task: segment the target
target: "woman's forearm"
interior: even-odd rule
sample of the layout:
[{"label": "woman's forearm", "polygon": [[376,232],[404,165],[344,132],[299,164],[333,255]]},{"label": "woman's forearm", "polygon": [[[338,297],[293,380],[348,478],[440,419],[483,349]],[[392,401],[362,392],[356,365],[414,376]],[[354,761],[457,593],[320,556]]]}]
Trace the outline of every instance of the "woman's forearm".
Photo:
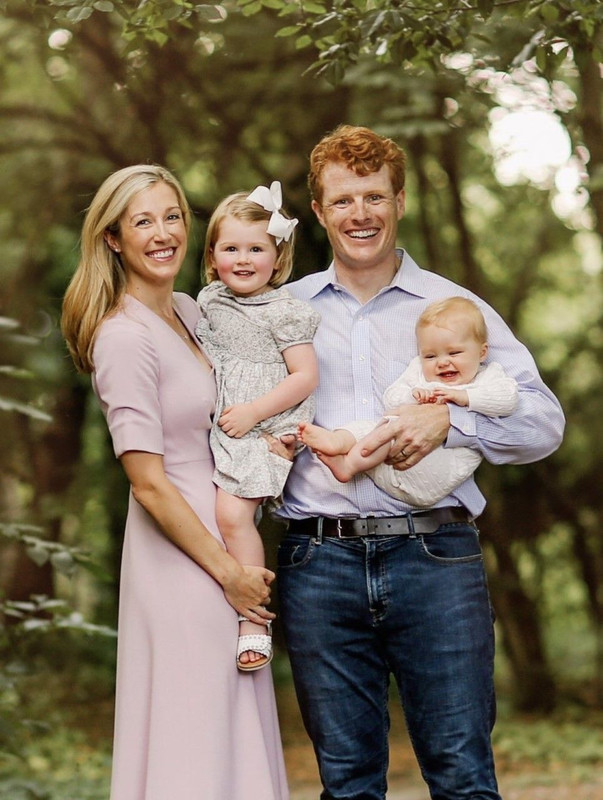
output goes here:
[{"label": "woman's forearm", "polygon": [[242,614],[254,609],[253,613],[265,619],[272,616],[261,608],[270,598],[268,585],[274,577],[271,572],[262,568],[244,568],[226,550],[222,543],[212,535],[183,496],[167,477],[163,469],[162,456],[131,451],[122,455],[121,460],[130,481],[134,498],[150,515],[168,538],[221,585],[229,602]]}]

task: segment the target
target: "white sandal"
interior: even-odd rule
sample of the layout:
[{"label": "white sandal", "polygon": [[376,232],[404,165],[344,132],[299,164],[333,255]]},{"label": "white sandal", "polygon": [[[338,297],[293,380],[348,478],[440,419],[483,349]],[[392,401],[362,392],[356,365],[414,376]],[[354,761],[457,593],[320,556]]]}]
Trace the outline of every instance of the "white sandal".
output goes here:
[{"label": "white sandal", "polygon": [[[273,656],[273,652],[271,630],[271,621],[267,621],[266,626],[267,634],[250,634],[240,635],[238,639],[236,658],[237,667],[240,671],[249,672],[258,670],[268,665],[272,660]],[[261,654],[263,658],[255,661],[241,662],[239,657],[245,652],[251,651]],[[246,617],[239,615],[238,621],[249,621]]]}]

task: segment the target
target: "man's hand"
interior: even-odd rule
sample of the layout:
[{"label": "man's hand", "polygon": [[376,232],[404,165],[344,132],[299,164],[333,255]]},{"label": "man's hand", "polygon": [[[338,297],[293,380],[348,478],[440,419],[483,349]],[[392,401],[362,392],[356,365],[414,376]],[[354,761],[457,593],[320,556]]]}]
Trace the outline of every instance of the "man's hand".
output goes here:
[{"label": "man's hand", "polygon": [[272,453],[280,456],[292,462],[295,454],[297,439],[296,434],[286,434],[278,438],[275,437],[270,434],[266,433],[261,435],[267,441],[269,450]]},{"label": "man's hand", "polygon": [[446,404],[425,404],[399,406],[387,425],[377,426],[365,439],[365,445],[362,450],[362,455],[368,455],[386,442],[391,441],[390,454],[386,463],[399,470],[406,470],[413,466],[445,441],[450,427],[449,413]]}]

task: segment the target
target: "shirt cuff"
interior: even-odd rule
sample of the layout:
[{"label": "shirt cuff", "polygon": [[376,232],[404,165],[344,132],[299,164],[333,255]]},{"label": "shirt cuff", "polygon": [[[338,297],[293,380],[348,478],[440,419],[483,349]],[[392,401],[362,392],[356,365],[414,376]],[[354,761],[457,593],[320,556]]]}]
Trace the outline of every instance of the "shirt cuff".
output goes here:
[{"label": "shirt cuff", "polygon": [[477,442],[476,430],[477,432],[476,412],[473,412],[464,407],[449,402],[448,406],[450,419],[450,427],[447,438],[445,443],[445,447],[470,447]]}]

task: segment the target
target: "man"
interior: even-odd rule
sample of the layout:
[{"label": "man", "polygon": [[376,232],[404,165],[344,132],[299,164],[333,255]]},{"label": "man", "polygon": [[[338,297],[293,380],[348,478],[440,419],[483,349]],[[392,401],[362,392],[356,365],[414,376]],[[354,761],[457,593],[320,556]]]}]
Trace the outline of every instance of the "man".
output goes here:
[{"label": "man", "polygon": [[[499,800],[490,740],[494,716],[492,615],[474,519],[486,504],[472,478],[431,509],[416,511],[384,493],[365,475],[340,484],[307,448],[296,458],[279,515],[290,522],[279,551],[279,583],[282,617],[301,711],[317,756],[326,800],[384,800],[388,757],[388,682],[391,673],[397,682],[413,747],[433,800]],[[394,143],[363,127],[341,126],[313,148],[309,178],[313,209],[327,233],[333,252],[332,266],[290,285],[291,293],[311,303],[323,318],[315,340],[320,368],[316,423],[330,430],[351,419],[377,420],[383,412],[381,400],[384,391],[416,354],[414,326],[423,308],[438,298],[459,294],[475,300],[484,313],[489,332],[489,360],[498,361],[519,384],[519,405],[510,417],[492,419],[455,405],[417,405],[400,408],[397,420],[372,433],[375,448],[394,435],[389,462],[406,470],[439,445],[473,447],[492,463],[526,463],[543,458],[559,447],[565,422],[559,404],[541,380],[532,357],[492,308],[471,293],[434,273],[421,270],[405,251],[396,249],[397,224],[404,214],[405,153]]]}]

